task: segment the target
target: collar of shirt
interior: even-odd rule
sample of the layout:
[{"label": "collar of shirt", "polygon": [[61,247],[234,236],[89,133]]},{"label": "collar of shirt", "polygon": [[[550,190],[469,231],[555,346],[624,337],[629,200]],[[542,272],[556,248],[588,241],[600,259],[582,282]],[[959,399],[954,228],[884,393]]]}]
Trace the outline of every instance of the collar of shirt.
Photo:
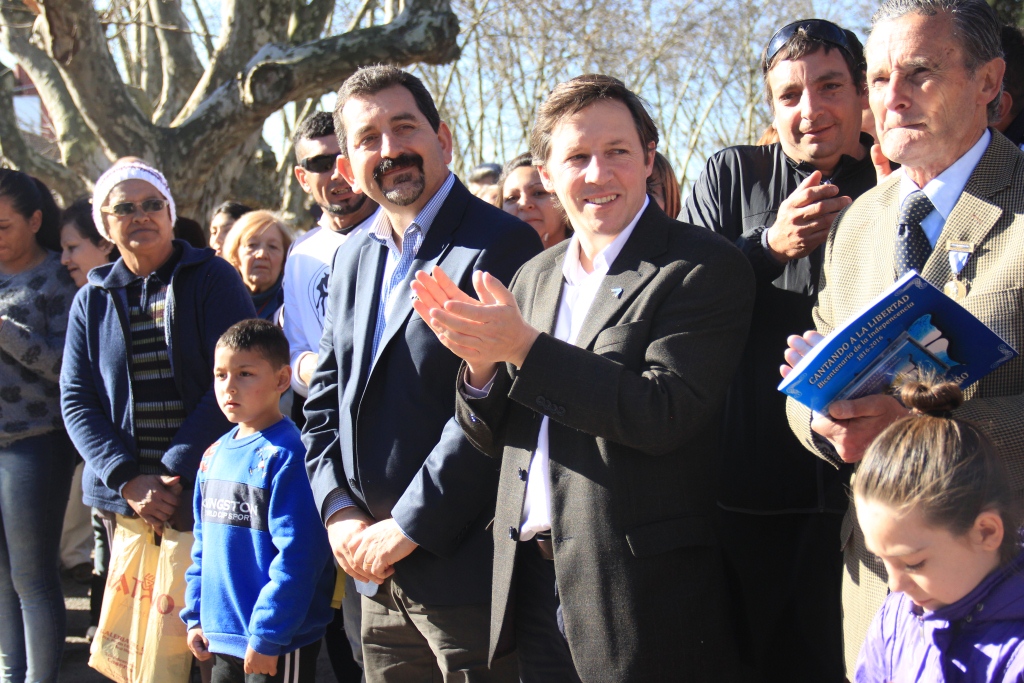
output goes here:
[{"label": "collar of shirt", "polygon": [[580,245],[578,233],[574,232],[567,250],[562,267],[563,275],[567,283],[573,286],[578,286],[588,277],[595,275],[602,276],[606,274],[617,257],[649,204],[650,200],[648,195],[640,210],[633,219],[615,239],[595,256],[593,260],[593,272],[588,274],[583,268],[580,259]]},{"label": "collar of shirt", "polygon": [[[425,237],[438,213],[441,206],[449,194],[454,184],[455,176],[449,171],[447,178],[437,192],[424,206],[407,229],[406,233],[414,226],[418,227],[421,239],[420,245]],[[401,257],[401,251],[395,243],[393,235],[393,228],[387,213],[378,208],[376,217],[369,230],[369,238],[387,247],[396,259]]]},{"label": "collar of shirt", "polygon": [[899,202],[901,207],[908,194],[916,190],[921,189],[928,197],[935,208],[920,224],[933,247],[937,244],[943,225],[959,199],[970,177],[990,143],[992,136],[987,128],[977,143],[955,162],[935,178],[926,184],[924,188],[920,188],[907,176],[904,169],[900,169],[901,174]]}]

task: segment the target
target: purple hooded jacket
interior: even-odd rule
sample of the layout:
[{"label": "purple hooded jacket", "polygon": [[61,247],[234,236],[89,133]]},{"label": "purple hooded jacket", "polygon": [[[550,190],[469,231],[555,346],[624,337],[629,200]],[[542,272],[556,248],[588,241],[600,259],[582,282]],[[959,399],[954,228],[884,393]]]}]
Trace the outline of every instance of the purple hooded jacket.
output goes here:
[{"label": "purple hooded jacket", "polygon": [[918,607],[902,592],[891,593],[874,619],[863,646],[853,678],[853,683],[1024,683],[1024,551],[1007,566],[993,572],[966,596],[957,602],[932,612],[927,612]]}]

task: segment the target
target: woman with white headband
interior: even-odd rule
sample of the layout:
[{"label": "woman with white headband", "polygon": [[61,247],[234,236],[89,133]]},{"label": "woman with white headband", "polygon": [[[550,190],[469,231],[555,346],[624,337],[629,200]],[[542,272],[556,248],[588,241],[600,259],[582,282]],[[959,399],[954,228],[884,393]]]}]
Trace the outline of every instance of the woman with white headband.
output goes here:
[{"label": "woman with white headband", "polygon": [[256,316],[250,297],[236,271],[209,249],[195,249],[172,236],[177,211],[164,175],[139,160],[115,164],[96,181],[92,204],[95,223],[101,234],[117,246],[121,259],[92,270],[72,305],[61,379],[61,400],[66,427],[86,463],[83,479],[83,501],[104,512],[108,534],[113,532],[114,513],[140,517],[160,533],[165,525],[190,532],[192,523],[190,493],[203,451],[230,427],[216,403],[213,391],[213,361],[215,344],[222,333],[235,322]]}]

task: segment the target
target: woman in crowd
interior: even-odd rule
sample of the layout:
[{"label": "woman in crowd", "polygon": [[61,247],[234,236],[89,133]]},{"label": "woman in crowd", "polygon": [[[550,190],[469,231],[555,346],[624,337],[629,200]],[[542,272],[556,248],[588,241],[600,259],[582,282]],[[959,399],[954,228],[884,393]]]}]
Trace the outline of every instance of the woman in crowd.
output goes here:
[{"label": "woman in crowd", "polygon": [[648,179],[648,193],[668,216],[674,219],[678,217],[681,210],[681,195],[678,182],[674,172],[666,157],[659,152],[655,152],[655,160],[652,172]]},{"label": "woman in crowd", "polygon": [[222,256],[235,267],[249,291],[258,317],[274,322],[283,303],[282,279],[285,260],[292,242],[290,232],[284,223],[272,212],[263,210],[248,212],[235,223],[224,244]]},{"label": "woman in crowd", "polygon": [[1007,473],[992,444],[977,426],[952,418],[952,412],[963,402],[963,394],[955,383],[912,382],[905,383],[900,392],[901,401],[915,413],[894,423],[875,440],[858,470],[854,484],[854,501],[867,548],[884,563],[891,591],[868,631],[853,678],[854,683],[903,683],[956,680],[965,683],[1016,682],[1024,679],[1024,561],[1018,531],[1021,521]]},{"label": "woman in crowd", "polygon": [[[88,273],[94,268],[117,260],[119,253],[115,246],[101,236],[93,221],[91,198],[85,197],[74,202],[64,210],[61,219],[60,241],[62,249],[61,262],[66,268],[79,289],[86,284]],[[87,633],[87,639],[91,639],[97,627],[107,573],[109,554],[109,542],[98,511],[83,504],[81,482],[83,467],[81,461],[75,470],[67,513],[65,514],[62,541],[62,562],[66,568],[70,564],[63,556],[69,533],[80,526],[81,521],[72,515],[77,506],[86,512],[90,548],[92,552],[90,604],[90,627]]]},{"label": "woman in crowd", "polygon": [[140,517],[160,533],[165,525],[191,531],[191,494],[187,491],[194,481],[201,455],[229,426],[217,405],[212,389],[212,366],[216,340],[232,323],[255,316],[249,295],[232,267],[208,250],[198,250],[172,237],[177,210],[163,174],[143,163],[134,161],[115,165],[97,180],[93,197],[93,219],[100,234],[114,243],[122,255],[115,263],[92,269],[71,310],[61,381],[61,400],[66,427],[87,464],[83,476],[84,502],[101,510],[108,535],[112,537],[116,513]]},{"label": "woman in crowd", "polygon": [[60,244],[62,251],[61,263],[66,267],[76,286],[80,288],[86,284],[88,272],[94,268],[117,260],[119,253],[116,247],[99,233],[93,221],[91,200],[83,197],[66,208],[61,217]]},{"label": "woman in crowd", "polygon": [[65,638],[66,614],[60,583],[58,554],[62,523],[74,466],[74,454],[62,424],[57,386],[69,309],[75,293],[74,283],[60,262],[59,211],[48,188],[37,179],[17,171],[0,168],[0,412],[0,575],[0,678],[11,683],[56,680]]},{"label": "woman in crowd", "polygon": [[232,201],[225,201],[215,209],[211,218],[209,240],[209,246],[214,249],[218,256],[223,256],[223,246],[236,221],[253,209],[243,204]]},{"label": "woman in crowd", "polygon": [[566,239],[571,233],[566,216],[553,193],[548,192],[543,186],[538,170],[533,164],[531,153],[524,153],[514,158],[505,165],[499,183],[501,191],[499,207],[530,225],[536,230],[546,249]]}]

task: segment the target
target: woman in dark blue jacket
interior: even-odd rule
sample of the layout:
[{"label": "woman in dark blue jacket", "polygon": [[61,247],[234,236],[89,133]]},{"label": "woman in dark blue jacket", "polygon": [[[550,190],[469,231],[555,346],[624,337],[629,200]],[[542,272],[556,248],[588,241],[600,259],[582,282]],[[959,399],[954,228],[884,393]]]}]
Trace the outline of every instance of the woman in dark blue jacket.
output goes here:
[{"label": "woman in dark blue jacket", "polygon": [[67,430],[86,463],[83,479],[84,502],[106,512],[108,531],[113,531],[113,514],[138,515],[160,533],[164,524],[190,531],[190,494],[182,492],[193,486],[202,452],[230,427],[217,405],[212,388],[212,368],[216,341],[231,324],[256,315],[248,293],[234,269],[208,249],[196,249],[172,237],[176,211],[164,175],[140,162],[116,164],[97,181],[92,202],[96,227],[118,247],[122,257],[112,264],[94,269],[72,304],[61,377],[61,403]]}]

